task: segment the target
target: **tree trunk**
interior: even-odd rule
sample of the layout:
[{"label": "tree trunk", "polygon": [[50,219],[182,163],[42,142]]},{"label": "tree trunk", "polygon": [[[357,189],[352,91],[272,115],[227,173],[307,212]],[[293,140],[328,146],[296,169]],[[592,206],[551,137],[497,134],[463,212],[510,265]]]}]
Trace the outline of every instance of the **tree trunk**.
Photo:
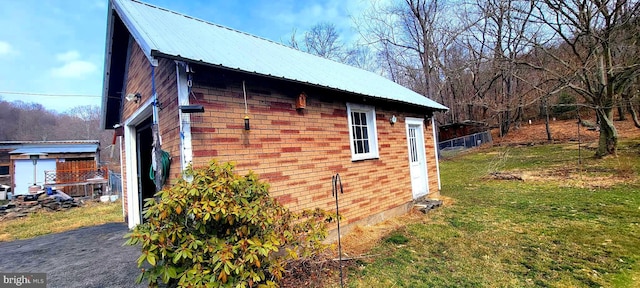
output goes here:
[{"label": "tree trunk", "polygon": [[552,137],[550,128],[549,121],[548,105],[547,104],[548,100],[549,99],[545,98],[544,103],[545,125],[546,131],[548,143],[552,141]]},{"label": "tree trunk", "polygon": [[640,128],[640,121],[639,121],[637,113],[633,104],[631,100],[629,98],[628,102],[627,107],[636,128]]},{"label": "tree trunk", "polygon": [[612,120],[613,116],[613,110],[610,108],[597,108],[596,112],[599,122],[600,130],[600,134],[598,148],[596,153],[596,157],[603,157],[609,155],[616,155],[618,139],[618,134]]},{"label": "tree trunk", "polygon": [[510,120],[511,114],[510,116],[509,110],[506,111],[501,114],[503,115],[502,119],[501,132],[502,136],[506,136],[508,134],[511,124],[511,118]]},{"label": "tree trunk", "polygon": [[[515,128],[516,130],[520,129],[521,125],[524,115],[523,109],[522,107],[522,103],[521,103],[520,104],[518,108],[517,107],[517,112],[515,122]],[[523,102],[522,101],[522,98],[520,98],[520,102]]]},{"label": "tree trunk", "polygon": [[625,103],[621,103],[621,105],[617,107],[618,113],[618,120],[621,121],[625,121],[626,119],[625,108],[624,110]]}]

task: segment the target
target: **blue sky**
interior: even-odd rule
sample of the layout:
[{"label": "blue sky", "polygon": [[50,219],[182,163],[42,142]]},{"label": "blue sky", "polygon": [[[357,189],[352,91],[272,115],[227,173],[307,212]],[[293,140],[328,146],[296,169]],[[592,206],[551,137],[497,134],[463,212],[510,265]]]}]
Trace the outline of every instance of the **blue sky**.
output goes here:
[{"label": "blue sky", "polygon": [[[0,76],[0,97],[6,101],[19,101],[40,103],[48,109],[63,112],[73,107],[85,105],[100,105],[103,74],[107,8],[108,0],[3,0],[0,4]],[[265,1],[193,0],[187,1],[165,0],[146,0],[145,2],[279,42],[287,42],[293,29],[297,29],[298,40],[303,32],[318,22],[325,21],[333,23],[346,40],[356,34],[352,29],[351,15],[357,16],[367,5],[365,0],[277,0]],[[60,95],[68,96],[28,95],[12,93]],[[81,97],[68,95],[86,95]]]}]

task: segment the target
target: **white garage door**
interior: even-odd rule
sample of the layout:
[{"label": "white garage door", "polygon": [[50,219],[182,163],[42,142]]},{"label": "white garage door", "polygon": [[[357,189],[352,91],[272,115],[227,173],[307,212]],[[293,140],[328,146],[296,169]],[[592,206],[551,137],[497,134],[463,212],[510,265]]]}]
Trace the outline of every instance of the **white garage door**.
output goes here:
[{"label": "white garage door", "polygon": [[[28,187],[33,185],[33,171],[34,167],[32,161],[33,160],[15,160],[14,163],[15,187],[14,194],[17,195],[24,194],[28,194]],[[44,185],[44,171],[56,170],[56,159],[40,159],[37,163],[37,175],[36,184],[40,185]]]}]

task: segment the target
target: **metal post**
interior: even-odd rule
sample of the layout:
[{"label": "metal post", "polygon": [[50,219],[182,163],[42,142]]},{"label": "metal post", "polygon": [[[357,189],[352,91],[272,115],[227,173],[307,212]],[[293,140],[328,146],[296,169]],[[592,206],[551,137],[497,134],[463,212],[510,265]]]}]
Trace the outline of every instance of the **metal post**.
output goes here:
[{"label": "metal post", "polygon": [[332,177],[332,194],[335,198],[336,208],[337,228],[338,238],[339,262],[340,272],[340,283],[341,287],[344,287],[343,278],[342,260],[341,245],[340,222],[339,209],[338,198],[338,194],[343,194],[343,186],[338,172],[336,175]]},{"label": "metal post", "polygon": [[579,112],[579,107],[576,111],[577,115],[577,120],[578,118],[577,125],[578,145],[579,159],[579,163],[577,164],[581,165],[581,147],[580,130],[581,120]]},{"label": "metal post", "polygon": [[33,177],[34,181],[33,186],[35,186],[37,182],[37,166],[36,161],[34,161],[33,170]]},{"label": "metal post", "polygon": [[40,156],[39,154],[32,154],[28,157],[32,160],[33,166],[33,186],[36,186],[37,182],[37,163]]}]

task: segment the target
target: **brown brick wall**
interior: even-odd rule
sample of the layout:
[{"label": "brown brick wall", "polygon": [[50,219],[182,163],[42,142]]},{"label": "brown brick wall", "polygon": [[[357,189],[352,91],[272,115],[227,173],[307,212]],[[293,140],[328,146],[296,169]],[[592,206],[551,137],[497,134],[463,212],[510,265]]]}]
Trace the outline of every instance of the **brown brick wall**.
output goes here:
[{"label": "brown brick wall", "polygon": [[[158,125],[162,136],[162,149],[170,153],[172,160],[170,173],[174,179],[180,173],[180,146],[177,98],[176,70],[174,61],[160,58],[158,66],[154,68],[156,92],[159,98],[159,109],[158,113],[159,117]],[[123,114],[123,119],[128,119],[148,100],[152,97],[152,72],[150,63],[137,44],[133,44],[128,69],[125,96],[129,93],[140,93],[142,97],[138,103],[124,101]],[[122,174],[124,181],[124,199],[126,208],[128,200],[126,196],[126,169]],[[126,167],[125,147],[123,144],[121,158],[123,162],[123,167]]]},{"label": "brown brick wall", "polygon": [[435,143],[436,139],[434,139],[432,130],[433,126],[430,119],[427,121],[425,121],[425,140],[427,163],[427,171],[429,176],[428,180],[429,188],[429,197],[439,197],[438,178],[436,162],[436,152],[435,148],[438,143]]},{"label": "brown brick wall", "polygon": [[[243,119],[245,114],[241,77],[239,73],[215,73],[222,70],[209,69],[214,80],[195,83],[190,103],[204,105],[205,113],[191,114],[193,157],[195,167],[205,165],[212,159],[235,162],[237,171],[243,174],[252,170],[271,185],[271,195],[294,211],[318,207],[329,210],[335,209],[334,199],[331,195],[331,176],[340,173],[344,187],[344,194],[340,196],[341,213],[345,218],[345,225],[399,206],[412,200],[408,162],[405,117],[423,117],[424,113],[416,112],[407,113],[399,111],[414,110],[386,104],[375,104],[380,159],[351,162],[345,99],[346,95],[323,89],[312,89],[308,91],[307,108],[302,112],[295,111],[294,105],[299,85],[291,84],[292,88],[282,81],[274,80],[277,84],[271,85],[250,75],[246,84],[251,131],[244,131]],[[157,89],[162,109],[159,113],[159,123],[164,149],[172,154],[171,180],[180,176],[179,123],[178,115],[175,64],[172,60],[159,59],[159,66],[155,68]],[[127,81],[127,93],[141,92],[142,98],[138,104],[125,101],[123,119],[130,117],[151,95],[151,70],[147,59],[135,44],[130,59]],[[437,193],[437,180],[431,126],[425,126],[426,149],[431,193]],[[393,115],[398,116],[398,122],[391,126],[388,120]],[[367,104],[360,98],[350,98],[353,103]],[[126,161],[123,148],[121,161]],[[122,171],[125,180],[126,171]]]},{"label": "brown brick wall", "polygon": [[[197,102],[205,106],[205,113],[192,115],[192,134],[195,166],[205,165],[212,159],[235,162],[237,172],[244,174],[251,169],[271,184],[271,195],[293,210],[299,210],[318,207],[325,209],[335,209],[334,199],[331,195],[331,177],[336,173],[340,173],[345,191],[340,197],[341,214],[346,217],[346,223],[351,223],[398,206],[412,200],[411,184],[409,173],[405,117],[424,117],[419,114],[412,113],[408,114],[396,110],[386,110],[380,106],[376,107],[380,159],[351,162],[346,109],[346,101],[328,101],[342,95],[328,95],[328,90],[317,90],[325,92],[308,93],[307,106],[303,114],[295,110],[294,95],[250,82],[246,84],[251,131],[243,130],[244,104],[241,80],[231,79],[224,88],[196,85],[193,91]],[[437,192],[434,159],[428,158],[431,192]],[[428,157],[434,156],[431,127],[424,126]],[[392,126],[388,120],[393,115],[398,116],[398,122]]]}]

